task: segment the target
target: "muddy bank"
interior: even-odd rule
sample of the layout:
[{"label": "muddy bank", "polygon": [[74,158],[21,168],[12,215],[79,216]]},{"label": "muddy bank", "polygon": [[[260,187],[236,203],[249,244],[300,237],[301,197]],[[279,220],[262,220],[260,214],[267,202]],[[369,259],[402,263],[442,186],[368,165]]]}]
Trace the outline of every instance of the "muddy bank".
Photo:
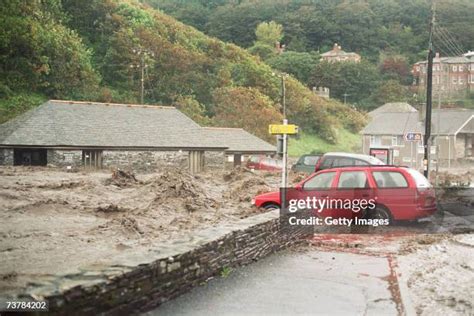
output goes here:
[{"label": "muddy bank", "polygon": [[179,169],[166,169],[157,173],[136,175],[117,171],[113,174],[106,172],[65,172],[42,168],[0,168],[0,294],[12,293],[38,278],[45,278],[53,274],[74,273],[81,269],[112,264],[114,256],[148,252],[153,244],[165,240],[171,240],[204,228],[217,225],[231,219],[244,218],[260,211],[252,207],[249,200],[257,192],[278,186],[277,174],[254,173],[243,169],[228,171],[210,171],[196,176]]}]

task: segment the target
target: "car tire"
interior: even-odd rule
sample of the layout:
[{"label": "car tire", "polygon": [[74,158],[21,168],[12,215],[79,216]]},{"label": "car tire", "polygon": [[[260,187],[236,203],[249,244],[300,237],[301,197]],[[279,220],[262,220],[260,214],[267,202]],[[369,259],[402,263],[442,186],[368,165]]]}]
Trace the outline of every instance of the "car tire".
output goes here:
[{"label": "car tire", "polygon": [[280,206],[276,204],[272,203],[268,204],[267,204],[262,207],[263,209],[267,210],[271,210],[280,209]]},{"label": "car tire", "polygon": [[368,212],[368,217],[372,219],[388,219],[389,221],[389,223],[391,223],[393,218],[391,213],[390,210],[385,207],[378,205],[375,209],[370,212]]}]

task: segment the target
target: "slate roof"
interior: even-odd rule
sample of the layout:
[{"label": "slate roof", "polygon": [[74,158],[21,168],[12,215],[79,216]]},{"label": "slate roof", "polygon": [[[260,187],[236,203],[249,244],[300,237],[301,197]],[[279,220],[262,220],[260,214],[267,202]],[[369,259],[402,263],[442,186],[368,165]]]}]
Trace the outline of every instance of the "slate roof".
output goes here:
[{"label": "slate roof", "polygon": [[192,120],[178,110],[173,107],[115,104],[50,100],[36,108],[27,112],[12,120],[0,125],[0,145],[15,146],[72,147],[130,148],[152,148],[164,150],[171,149],[190,149],[223,150],[228,147],[222,142],[216,142],[216,137],[212,136]]},{"label": "slate roof", "polygon": [[211,135],[215,135],[217,143],[221,143],[229,147],[226,151],[228,153],[275,153],[277,148],[273,145],[240,128],[230,128],[208,127],[203,128],[211,134]]},{"label": "slate roof", "polygon": [[[387,112],[377,114],[371,121],[362,131],[361,133],[367,135],[403,135],[409,132],[415,132],[424,134],[424,125],[417,120],[419,120],[419,116],[418,112],[406,112],[402,113]],[[432,134],[451,135],[457,134],[462,127],[469,121],[474,118],[474,110],[462,110],[442,109],[440,112],[440,128],[438,132],[438,110],[434,110],[432,114]]]},{"label": "slate roof", "polygon": [[393,102],[391,103],[387,103],[368,113],[369,115],[373,117],[374,115],[386,112],[393,112],[391,113],[400,112],[417,112],[417,111],[414,107],[409,104],[405,102]]}]

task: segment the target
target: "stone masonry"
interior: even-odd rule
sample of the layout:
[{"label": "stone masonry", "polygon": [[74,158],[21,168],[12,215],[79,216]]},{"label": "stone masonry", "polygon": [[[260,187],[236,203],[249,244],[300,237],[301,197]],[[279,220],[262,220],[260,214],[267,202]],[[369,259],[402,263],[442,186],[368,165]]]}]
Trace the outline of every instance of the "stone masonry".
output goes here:
[{"label": "stone masonry", "polygon": [[47,279],[42,283],[31,285],[21,297],[45,298],[49,303],[49,314],[58,315],[81,315],[102,313],[108,315],[137,314],[150,309],[178,296],[223,271],[223,269],[248,264],[269,254],[301,241],[309,235],[308,229],[300,227],[296,228],[284,225],[277,210],[207,229],[181,240],[177,240],[159,245],[145,254],[129,256],[126,261],[123,257],[112,266],[99,269],[85,268],[78,274],[58,276],[54,279]]},{"label": "stone masonry", "polygon": [[3,148],[5,149],[0,149],[0,165],[5,165],[9,166],[13,165],[14,161],[14,156],[13,149]]}]

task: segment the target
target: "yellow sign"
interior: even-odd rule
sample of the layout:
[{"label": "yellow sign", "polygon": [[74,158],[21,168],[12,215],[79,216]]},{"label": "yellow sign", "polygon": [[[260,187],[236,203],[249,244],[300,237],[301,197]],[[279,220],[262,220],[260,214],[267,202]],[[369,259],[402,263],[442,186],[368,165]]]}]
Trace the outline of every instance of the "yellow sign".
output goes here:
[{"label": "yellow sign", "polygon": [[273,135],[280,134],[292,134],[290,135],[297,134],[298,132],[298,126],[293,124],[284,125],[282,124],[279,125],[275,124],[271,124],[273,125],[269,125],[269,133]]}]

